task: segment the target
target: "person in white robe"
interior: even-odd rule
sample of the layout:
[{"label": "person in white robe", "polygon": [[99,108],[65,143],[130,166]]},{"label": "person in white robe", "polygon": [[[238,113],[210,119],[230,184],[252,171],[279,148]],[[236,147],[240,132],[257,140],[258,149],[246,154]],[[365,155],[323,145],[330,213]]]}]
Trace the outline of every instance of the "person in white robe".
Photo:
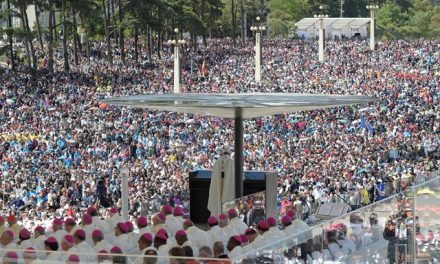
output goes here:
[{"label": "person in white robe", "polygon": [[275,242],[284,238],[285,236],[284,232],[283,232],[278,228],[276,219],[273,217],[269,217],[267,220],[268,223],[270,228],[269,229],[268,233],[267,231],[267,235],[268,239],[272,242]]},{"label": "person in white robe", "polygon": [[63,238],[67,233],[63,228],[63,220],[59,218],[55,218],[52,222],[53,233],[48,235],[53,236],[57,239],[57,241],[61,241]]},{"label": "person in white robe", "polygon": [[219,226],[222,232],[225,239],[223,242],[225,243],[223,244],[227,244],[230,238],[235,235],[240,235],[240,233],[237,233],[235,229],[230,225],[229,224],[229,219],[227,215],[226,214],[223,214],[219,215],[219,221],[218,219]]},{"label": "person in white robe", "polygon": [[14,234],[12,230],[7,230],[3,232],[0,238],[0,258],[2,258],[7,251],[10,250],[14,250],[18,247],[16,243],[14,241]]},{"label": "person in white robe", "polygon": [[17,252],[13,251],[6,251],[2,260],[2,263],[7,264],[12,264],[19,263],[19,256]]},{"label": "person in white robe", "polygon": [[98,211],[95,207],[89,207],[87,210],[87,214],[91,215],[93,220],[94,229],[98,229],[102,231],[103,233],[107,233],[111,231],[110,230],[109,224],[100,217]]},{"label": "person in white robe", "polygon": [[216,217],[211,216],[211,217],[208,218],[208,230],[207,232],[212,241],[215,242],[220,241],[225,244],[225,241],[227,241],[227,239],[225,235],[222,230],[218,224],[218,221]]},{"label": "person in white robe", "polygon": [[149,233],[150,231],[150,227],[148,225],[148,219],[146,217],[142,216],[139,216],[136,222],[137,226],[137,230],[134,231],[138,234],[138,238],[144,234],[145,233]]},{"label": "person in white robe", "polygon": [[157,251],[159,257],[157,263],[159,264],[163,264],[168,263],[168,259],[166,257],[170,256],[169,255],[169,249],[170,249],[167,245],[167,238],[165,234],[161,232],[158,232],[155,237],[154,240],[154,247]]},{"label": "person in white robe", "polygon": [[31,238],[31,234],[29,230],[25,228],[23,228],[19,233],[19,242],[17,243],[19,246],[19,248],[24,250],[25,249],[29,247],[34,247],[33,242],[33,241]]},{"label": "person in white robe", "polygon": [[78,228],[76,222],[73,218],[67,218],[64,223],[64,228],[67,233],[71,235],[73,235],[77,228]]},{"label": "person in white robe", "polygon": [[34,234],[33,243],[35,247],[34,247],[39,253],[37,254],[39,259],[42,259],[46,257],[46,255],[44,252],[40,252],[42,251],[46,248],[45,247],[44,241],[46,240],[45,231],[44,227],[40,226],[38,226],[34,228]]},{"label": "person in white robe", "polygon": [[109,228],[109,232],[105,234],[108,241],[113,241],[115,238],[114,234],[114,230],[117,224],[125,221],[121,215],[120,216],[119,211],[118,209],[114,207],[109,210],[109,214],[110,216],[106,221],[108,224]]},{"label": "person in white robe", "polygon": [[125,253],[130,253],[137,248],[137,243],[138,235],[133,232],[134,230],[134,226],[132,222],[130,221],[126,221],[125,223],[127,226],[128,231],[127,234],[128,242]]},{"label": "person in white robe", "polygon": [[49,236],[44,242],[45,245],[46,257],[44,260],[44,263],[53,264],[58,263],[62,263],[63,261],[62,255],[60,251],[59,250],[59,244],[57,240],[54,236]]},{"label": "person in white robe", "polygon": [[88,214],[84,214],[82,218],[81,229],[83,229],[85,231],[86,235],[86,241],[88,244],[92,244],[92,233],[95,228],[95,225],[94,225],[92,216]]},{"label": "person in white robe", "polygon": [[253,247],[250,245],[248,237],[246,234],[242,234],[241,236],[240,234],[241,241],[242,253],[245,254],[249,253],[250,252],[254,251]]},{"label": "person in white robe", "polygon": [[234,168],[234,163],[227,153],[224,153],[220,158],[220,159],[215,162],[213,167],[210,185],[209,192],[208,204],[207,209],[211,212],[211,216],[216,216],[221,214],[222,210],[222,203],[233,200],[235,199]]},{"label": "person in white robe", "polygon": [[199,248],[196,248],[191,241],[189,241],[188,237],[185,231],[183,230],[178,230],[176,233],[175,238],[177,246],[182,247],[187,246],[191,247],[194,256],[198,256],[199,254]]},{"label": "person in white robe", "polygon": [[103,250],[110,252],[111,248],[113,247],[109,242],[104,239],[104,234],[101,230],[97,229],[95,229],[92,233],[92,239],[95,252],[99,252]]},{"label": "person in white robe", "polygon": [[173,215],[179,222],[181,226],[182,226],[185,220],[183,217],[184,215],[184,211],[182,207],[175,207],[173,210]]},{"label": "person in white robe", "polygon": [[113,245],[117,246],[123,250],[124,252],[128,252],[129,243],[127,234],[128,232],[128,228],[126,224],[127,223],[118,223],[115,229],[115,233],[114,233],[116,238],[113,242]]},{"label": "person in white robe", "polygon": [[183,223],[183,228],[186,232],[189,240],[195,247],[199,249],[204,246],[207,246],[211,248],[213,243],[207,232],[202,230],[198,228],[189,220],[185,220],[184,225]]},{"label": "person in white robe", "polygon": [[257,236],[251,244],[255,250],[265,247],[270,242],[265,234],[267,233],[269,229],[269,223],[268,225],[267,221],[260,221],[257,226],[257,231],[258,229],[259,236]]},{"label": "person in white robe", "polygon": [[237,258],[243,255],[243,253],[241,245],[241,237],[237,235],[238,236],[232,236],[228,241],[226,248],[229,251],[228,256],[231,260],[235,261],[240,260]]},{"label": "person in white robe", "polygon": [[236,234],[244,234],[247,228],[247,226],[239,217],[238,213],[236,209],[230,209],[228,212],[229,221],[229,225],[235,230]]},{"label": "person in white robe", "polygon": [[77,251],[82,253],[83,255],[80,256],[81,260],[81,262],[91,263],[92,262],[96,259],[95,252],[92,247],[91,245],[86,242],[87,237],[86,233],[83,229],[79,229],[75,231],[74,235],[76,246]]},{"label": "person in white robe", "polygon": [[66,262],[68,258],[71,253],[79,251],[76,248],[75,239],[73,235],[67,234],[69,235],[65,235],[61,242],[61,248],[63,252],[62,254],[64,262],[65,260]]},{"label": "person in white robe", "polygon": [[[139,256],[143,256],[147,250],[154,249],[153,244],[153,238],[151,234],[149,233],[145,233],[139,237],[138,244],[138,251],[133,253],[135,255]],[[133,262],[136,264],[143,264],[143,257],[136,257]]]}]

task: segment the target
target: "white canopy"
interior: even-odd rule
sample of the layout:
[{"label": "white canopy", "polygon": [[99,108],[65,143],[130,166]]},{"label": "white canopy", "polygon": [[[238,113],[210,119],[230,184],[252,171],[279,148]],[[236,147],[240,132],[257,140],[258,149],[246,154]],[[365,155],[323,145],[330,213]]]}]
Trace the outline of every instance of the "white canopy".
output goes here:
[{"label": "white canopy", "polygon": [[376,101],[376,99],[370,97],[353,95],[336,95],[314,94],[274,93],[255,93],[233,94],[204,94],[189,93],[185,94],[170,94],[148,95],[141,95],[109,98],[101,101],[113,105],[144,108],[157,110],[186,113],[191,113],[201,115],[234,118],[239,115],[245,118],[249,118],[261,116],[302,111],[319,109],[365,103]]},{"label": "white canopy", "polygon": [[[369,23],[371,19],[369,18],[323,18],[324,29],[330,27],[336,29],[355,28],[359,28]],[[310,28],[317,27],[315,28],[319,27],[319,18],[304,18],[295,24],[298,30],[305,31],[306,31]]]}]

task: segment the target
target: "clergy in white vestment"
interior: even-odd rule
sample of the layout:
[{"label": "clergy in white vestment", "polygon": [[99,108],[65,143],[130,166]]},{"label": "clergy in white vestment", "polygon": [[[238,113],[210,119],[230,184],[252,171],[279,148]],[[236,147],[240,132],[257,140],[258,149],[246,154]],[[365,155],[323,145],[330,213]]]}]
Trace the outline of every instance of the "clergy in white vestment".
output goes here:
[{"label": "clergy in white vestment", "polygon": [[76,245],[76,249],[80,252],[84,254],[85,255],[81,255],[81,262],[90,263],[94,262],[96,258],[95,253],[91,245],[86,242],[87,237],[86,232],[82,229],[77,229],[74,234],[75,241]]},{"label": "clergy in white vestment", "polygon": [[116,239],[113,241],[113,245],[120,247],[124,252],[128,252],[129,251],[128,246],[129,248],[129,243],[127,234],[128,232],[128,228],[126,224],[127,223],[122,222],[120,223],[118,223],[115,229],[115,235]]},{"label": "clergy in white vestment", "polygon": [[168,206],[167,210],[163,210],[163,211],[166,215],[165,225],[167,230],[170,234],[170,237],[174,237],[177,231],[181,229],[182,229],[182,224],[173,214],[173,209],[171,206],[167,205],[163,207],[166,208],[164,207]]},{"label": "clergy in white vestment", "polygon": [[236,234],[244,234],[247,228],[247,225],[238,217],[238,213],[236,209],[230,209],[228,212],[229,221],[229,225],[236,230]]},{"label": "clergy in white vestment", "polygon": [[125,223],[127,226],[128,232],[126,233],[128,238],[128,241],[127,250],[124,252],[128,253],[136,249],[137,247],[137,243],[138,235],[133,232],[134,230],[134,226],[132,222],[130,221],[126,221]]},{"label": "clergy in white vestment", "polygon": [[178,220],[182,227],[184,221],[186,220],[183,218],[184,214],[184,211],[182,207],[175,207],[173,210],[173,216]]},{"label": "clergy in white vestment", "polygon": [[211,213],[211,216],[216,216],[221,214],[222,210],[222,203],[235,199],[234,168],[234,161],[225,153],[214,163],[213,167],[209,192],[208,205],[208,209]]},{"label": "clergy in white vestment", "polygon": [[19,248],[24,250],[25,249],[29,247],[34,247],[33,242],[33,241],[31,238],[31,234],[29,230],[25,228],[23,228],[19,233],[19,242],[17,243],[19,246]]},{"label": "clergy in white vestment", "polygon": [[185,231],[183,230],[178,230],[176,233],[175,237],[177,245],[177,246],[182,247],[187,246],[191,247],[193,254],[193,256],[198,256],[199,254],[199,249],[195,247],[191,241],[190,242]]},{"label": "clergy in white vestment", "polygon": [[109,211],[110,218],[109,218],[105,221],[108,223],[109,227],[109,233],[113,233],[115,231],[113,231],[118,223],[126,221],[119,213],[119,211],[116,207],[112,208]]},{"label": "clergy in white vestment", "polygon": [[266,236],[267,236],[269,240],[273,242],[283,239],[285,236],[284,232],[283,232],[278,228],[277,224],[277,220],[273,217],[266,218],[269,225],[269,231],[268,231]]},{"label": "clergy in white vestment", "polygon": [[61,242],[61,249],[63,253],[64,254],[62,254],[64,262],[65,260],[66,262],[70,254],[79,250],[76,249],[75,239],[73,235],[67,234],[69,235],[65,235]]},{"label": "clergy in white vestment", "polygon": [[46,254],[44,252],[40,252],[42,251],[46,248],[45,247],[44,241],[46,240],[45,231],[44,227],[42,226],[38,226],[34,228],[34,236],[33,241],[34,247],[39,253],[37,254],[39,259],[41,259],[45,258]]},{"label": "clergy in white vestment", "polygon": [[250,252],[254,251],[253,247],[250,245],[248,237],[246,234],[242,234],[241,236],[240,234],[241,241],[242,253],[245,254],[249,253]]},{"label": "clergy in white vestment", "polygon": [[63,238],[67,233],[63,228],[63,220],[59,218],[55,218],[52,222],[52,224],[53,232],[48,236],[53,236],[58,240],[56,241],[61,241]]},{"label": "clergy in white vestment", "polygon": [[[153,238],[151,234],[152,233],[144,233],[139,237],[138,244],[138,250],[140,250],[134,253],[134,254],[138,256],[143,256],[147,250],[152,249],[154,249],[153,244]],[[136,257],[134,261],[135,264],[143,264],[143,257]]]},{"label": "clergy in white vestment", "polygon": [[81,229],[82,229],[85,231],[86,235],[86,242],[89,244],[93,243],[92,242],[92,233],[95,228],[95,225],[94,225],[92,216],[88,214],[84,214],[82,217]]},{"label": "clergy in white vestment", "polygon": [[268,221],[263,220],[258,223],[257,227],[259,235],[259,236],[255,238],[253,242],[251,244],[255,250],[262,248],[272,241],[270,241],[268,240],[267,235],[265,235],[269,230],[269,224],[266,222]]},{"label": "clergy in white vestment", "polygon": [[77,228],[77,226],[76,221],[72,218],[67,218],[64,223],[64,228],[67,233],[71,235],[73,235]]},{"label": "clergy in white vestment", "polygon": [[98,213],[98,210],[94,207],[92,206],[87,209],[87,213],[91,215],[93,219],[93,224],[95,227],[95,229],[99,229],[100,230],[104,233],[106,233],[110,232],[110,228],[108,223],[102,219],[101,218]]},{"label": "clergy in white vestment", "polygon": [[238,236],[232,236],[228,241],[226,248],[228,251],[228,257],[232,260],[234,260],[243,255],[241,244],[241,237],[237,235]]},{"label": "clergy in white vestment", "polygon": [[28,249],[27,247],[23,253],[23,259],[25,264],[36,264],[41,262],[42,264],[41,260],[38,260],[38,256],[37,251],[35,248],[29,247]]},{"label": "clergy in white vestment", "polygon": [[104,250],[107,252],[111,252],[110,251],[113,246],[108,242],[104,239],[104,234],[101,230],[97,229],[95,229],[92,233],[92,239],[95,252],[98,252]]},{"label": "clergy in white vestment", "polygon": [[62,256],[60,253],[59,248],[59,244],[57,240],[54,236],[50,236],[44,241],[46,253],[46,257],[44,261],[44,263],[52,264],[61,263],[63,262]]},{"label": "clergy in white vestment", "polygon": [[138,238],[144,234],[145,233],[149,233],[150,231],[150,229],[148,225],[148,219],[146,217],[142,216],[141,216],[137,218],[136,224],[138,228],[136,231],[137,235],[138,233]]},{"label": "clergy in white vestment", "polygon": [[19,262],[19,257],[17,253],[18,252],[12,251],[6,251],[2,260],[2,263],[7,264],[14,264]]},{"label": "clergy in white vestment", "polygon": [[218,224],[218,221],[216,217],[211,216],[211,217],[208,218],[208,230],[207,232],[212,242],[215,242],[220,241],[225,244],[225,241],[227,241],[227,239],[225,235],[221,229]]},{"label": "clergy in white vestment", "polygon": [[240,235],[240,233],[237,233],[235,229],[230,225],[229,224],[229,219],[227,215],[226,214],[222,214],[220,215],[219,216],[219,221],[218,219],[219,224],[219,228],[220,227],[225,238],[224,244],[227,244],[230,238],[235,235]]},{"label": "clergy in white vestment", "polygon": [[14,250],[18,247],[16,243],[14,243],[14,234],[12,230],[7,230],[3,232],[0,238],[0,258],[4,256],[5,253],[9,250]]},{"label": "clergy in white vestment", "polygon": [[19,233],[22,228],[23,230],[23,226],[17,223],[17,219],[15,215],[9,215],[7,219],[9,227],[13,232],[14,234],[14,242],[18,242]]},{"label": "clergy in white vestment", "polygon": [[168,260],[169,259],[165,258],[169,256],[169,252],[168,254],[170,248],[167,245],[167,236],[162,232],[158,232],[155,237],[154,240],[154,247],[157,251],[159,257],[157,263],[159,264],[163,264],[168,263]]},{"label": "clergy in white vestment", "polygon": [[154,235],[161,229],[165,229],[166,227],[165,225],[166,215],[162,212],[159,213],[154,215],[152,219],[153,224],[151,228],[150,229],[151,233]]},{"label": "clergy in white vestment", "polygon": [[212,247],[213,243],[207,232],[204,231],[198,228],[189,220],[185,220],[183,225],[183,229],[186,231],[187,235],[188,238],[195,247],[199,249],[204,246]]}]

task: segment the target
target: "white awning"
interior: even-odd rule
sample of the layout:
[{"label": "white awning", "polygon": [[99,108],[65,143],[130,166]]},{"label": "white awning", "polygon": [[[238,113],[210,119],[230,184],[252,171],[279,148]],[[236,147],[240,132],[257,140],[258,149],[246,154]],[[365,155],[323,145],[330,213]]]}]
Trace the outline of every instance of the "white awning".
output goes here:
[{"label": "white awning", "polygon": [[[369,23],[371,19],[369,18],[323,18],[324,29],[330,27],[335,29],[354,28],[359,28]],[[306,31],[310,28],[319,27],[319,18],[304,18],[295,24],[299,31],[300,30]]]}]

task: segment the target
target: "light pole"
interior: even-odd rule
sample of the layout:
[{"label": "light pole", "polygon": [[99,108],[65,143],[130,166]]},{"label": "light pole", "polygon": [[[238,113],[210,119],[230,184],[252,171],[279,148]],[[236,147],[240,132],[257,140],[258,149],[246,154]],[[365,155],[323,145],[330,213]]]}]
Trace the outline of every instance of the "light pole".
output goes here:
[{"label": "light pole", "polygon": [[379,9],[379,6],[376,4],[371,4],[366,6],[367,9],[370,10],[370,49],[373,50],[375,49],[375,11]]},{"label": "light pole", "polygon": [[178,36],[179,31],[178,28],[174,28],[175,35],[175,39],[171,39],[167,41],[169,45],[174,47],[174,90],[173,88],[174,93],[181,93],[180,82],[180,59],[179,50],[180,46],[185,45],[186,43],[185,39],[180,39]]},{"label": "light pole", "polygon": [[251,31],[255,32],[255,42],[256,40],[255,49],[255,79],[256,83],[260,83],[261,81],[261,33],[265,31],[266,27],[260,23],[260,17],[256,17],[257,22],[255,26],[250,27]]},{"label": "light pole", "polygon": [[319,60],[322,64],[324,61],[324,23],[323,19],[325,18],[329,18],[327,14],[324,14],[324,9],[322,5],[320,5],[318,14],[315,14],[314,16],[315,18],[319,18],[319,40],[318,44],[319,48],[318,49],[318,54]]}]

